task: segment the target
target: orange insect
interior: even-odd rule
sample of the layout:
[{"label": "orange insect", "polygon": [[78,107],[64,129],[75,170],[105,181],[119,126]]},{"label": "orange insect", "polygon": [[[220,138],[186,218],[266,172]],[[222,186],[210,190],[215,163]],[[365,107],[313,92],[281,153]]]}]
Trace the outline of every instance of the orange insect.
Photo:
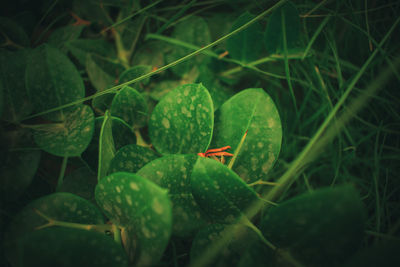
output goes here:
[{"label": "orange insect", "polygon": [[[221,162],[222,163],[224,164],[225,162],[224,156],[235,156],[231,153],[224,151],[231,148],[230,146],[226,146],[224,147],[213,149],[209,149],[204,153],[198,153],[198,156],[203,157],[209,157]],[[222,158],[219,159],[218,156]]]}]

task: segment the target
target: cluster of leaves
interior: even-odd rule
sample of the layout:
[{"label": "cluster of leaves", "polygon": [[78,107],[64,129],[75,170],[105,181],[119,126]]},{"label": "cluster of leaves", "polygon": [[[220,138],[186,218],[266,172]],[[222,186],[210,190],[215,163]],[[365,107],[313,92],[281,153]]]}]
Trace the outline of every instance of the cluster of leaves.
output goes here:
[{"label": "cluster of leaves", "polygon": [[[52,20],[58,27],[40,31],[38,36],[31,38],[17,20],[0,17],[3,47],[0,51],[0,115],[2,119],[2,138],[5,142],[1,172],[1,204],[7,207],[23,198],[36,179],[43,177],[43,162],[50,160],[52,164],[62,157],[57,180],[52,179],[54,186],[26,205],[9,219],[2,245],[10,266],[151,266],[159,264],[171,265],[181,260],[194,265],[243,266],[274,266],[284,264],[317,266],[343,264],[358,250],[364,238],[366,212],[357,190],[349,185],[320,189],[299,195],[270,208],[271,202],[262,202],[263,187],[253,187],[258,184],[272,184],[270,172],[278,158],[282,143],[282,124],[278,109],[271,96],[254,81],[243,88],[241,76],[228,74],[232,65],[244,73],[270,74],[255,65],[275,60],[285,68],[284,74],[274,74],[278,79],[287,78],[295,106],[296,99],[291,86],[288,68],[288,59],[304,58],[299,14],[295,4],[281,0],[270,13],[265,27],[261,20],[247,11],[241,14],[234,10],[234,4],[218,3],[228,5],[234,15],[222,21],[219,14],[209,18],[191,14],[178,20],[190,8],[201,8],[204,4],[193,1],[183,5],[179,13],[161,0],[141,5],[140,1],[93,1],[74,1],[69,7],[76,23],[68,19],[61,22],[48,14],[57,13],[57,4],[49,6],[43,21]],[[226,159],[226,166],[222,161],[198,156],[210,149],[229,145],[234,156]],[[201,50],[222,34],[229,36],[226,42],[218,41],[213,49]],[[156,15],[164,12],[171,18],[165,19]],[[204,8],[213,8],[207,2]],[[181,244],[190,243],[189,249]]]}]

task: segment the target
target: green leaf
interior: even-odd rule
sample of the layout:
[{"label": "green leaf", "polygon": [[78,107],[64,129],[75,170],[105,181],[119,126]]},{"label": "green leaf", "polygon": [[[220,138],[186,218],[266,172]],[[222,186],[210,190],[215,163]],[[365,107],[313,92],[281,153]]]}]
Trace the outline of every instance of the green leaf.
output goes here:
[{"label": "green leaf", "polygon": [[213,101],[214,110],[216,110],[226,101],[234,94],[233,91],[222,85],[217,78],[214,71],[204,65],[200,66],[200,71],[199,75],[196,80],[197,83],[202,83],[208,90]]},{"label": "green leaf", "polygon": [[146,266],[156,264],[161,257],[168,243],[171,234],[172,218],[172,207],[166,190],[161,188],[152,182],[137,175],[123,172],[118,172],[110,175],[100,180],[95,191],[96,201],[110,220],[114,223],[122,227],[130,229],[133,233],[128,238],[136,238],[136,255],[135,260],[136,266]]},{"label": "green leaf", "polygon": [[157,101],[160,101],[161,99],[175,88],[182,84],[180,83],[182,82],[175,80],[163,80],[159,82],[158,82],[154,88],[149,92],[150,97]]},{"label": "green leaf", "polygon": [[212,159],[198,157],[191,176],[192,193],[196,201],[204,212],[216,222],[229,223],[236,222],[242,215],[246,213],[246,209],[250,207],[258,198],[254,190],[251,188],[235,173],[224,165],[217,161]]},{"label": "green leaf", "polygon": [[86,60],[86,70],[88,74],[90,80],[93,86],[95,87],[97,91],[102,91],[116,85],[119,75],[124,71],[124,67],[117,63],[112,62],[110,59],[100,56],[96,54],[88,54]]},{"label": "green leaf", "polygon": [[31,44],[29,38],[23,28],[13,20],[9,18],[5,17],[0,17],[0,33],[5,40],[5,43],[8,43],[9,46],[13,46],[17,45],[27,47]]},{"label": "green leaf", "polygon": [[[35,112],[40,112],[66,104],[82,98],[85,96],[85,90],[83,81],[78,71],[73,63],[69,60],[67,56],[57,49],[45,44],[36,48],[32,53],[28,61],[26,72],[26,85],[30,99],[31,99],[36,109]],[[68,108],[61,111],[52,113],[52,118],[55,119],[62,120],[64,115],[63,112],[74,108]]]},{"label": "green leaf", "polygon": [[167,48],[164,42],[158,41],[148,41],[150,42],[146,42],[141,46],[137,49],[132,59],[132,63],[135,65],[146,65],[159,68],[165,65],[164,57],[164,53]]},{"label": "green leaf", "polygon": [[[183,42],[200,47],[204,46],[210,43],[211,41],[210,33],[207,24],[203,18],[195,16],[191,16],[191,17],[177,24],[175,27],[171,37]],[[203,55],[198,55],[192,59],[179,64],[171,68],[174,73],[180,77],[187,73],[194,67],[201,64],[206,64],[210,61],[210,57]],[[172,51],[165,55],[166,61],[168,64],[183,57],[195,50],[187,48],[180,46],[176,45],[172,47]]]},{"label": "green leaf", "polygon": [[128,260],[123,248],[107,235],[101,233],[77,229],[61,228],[49,228],[33,232],[26,236],[20,243],[18,248],[19,259],[23,267],[34,267],[39,266],[43,267],[66,266],[105,267],[119,267],[128,266]]},{"label": "green leaf", "polygon": [[[134,79],[142,76],[152,71],[152,67],[148,65],[136,65],[124,71],[121,75],[119,79],[119,84],[121,84],[130,81]],[[143,84],[144,85],[145,85],[149,83],[150,78],[147,78],[139,82]]]},{"label": "green leaf", "polygon": [[[226,46],[230,56],[234,59],[246,63],[253,61],[259,58],[263,45],[262,40],[262,30],[261,26],[259,22],[256,22],[244,30],[234,35],[227,40]],[[237,18],[232,25],[231,32],[235,30],[251,20],[255,18],[255,16],[246,11],[246,12]]]},{"label": "green leaf", "polygon": [[105,112],[111,108],[111,104],[116,94],[117,93],[109,93],[107,94],[101,95],[96,97],[92,99],[92,106],[95,112],[100,114],[104,114]]},{"label": "green leaf", "polygon": [[85,105],[79,105],[81,106],[76,106],[64,113],[65,119],[61,122],[49,124],[45,124],[35,130],[34,135],[34,139],[37,145],[42,149],[47,152],[57,156],[67,157],[80,156],[82,152],[86,150],[92,138],[94,130],[94,114],[90,107]]},{"label": "green leaf", "polygon": [[153,111],[149,124],[149,134],[153,145],[160,153],[167,154],[177,154],[205,152],[210,142],[213,126],[213,108],[211,98],[206,88],[200,84],[187,84],[178,87],[166,95],[157,105]]},{"label": "green leaf", "polygon": [[105,57],[111,58],[115,58],[116,54],[114,46],[110,43],[102,39],[75,39],[77,40],[72,40],[66,43],[65,45],[69,52],[79,61],[82,66],[86,66],[86,62],[88,54],[94,54]]},{"label": "green leaf", "polygon": [[193,241],[190,254],[191,263],[195,263],[205,258],[209,259],[208,253],[213,253],[214,247],[215,246],[224,239],[227,241],[224,246],[219,252],[208,264],[210,266],[236,266],[239,260],[242,258],[243,252],[247,250],[258,238],[258,237],[253,230],[246,226],[238,224],[233,225],[211,224],[198,232]]},{"label": "green leaf", "polygon": [[145,165],[151,161],[156,159],[160,156],[153,150],[149,148],[133,144],[122,147],[120,150],[119,149],[112,160],[110,164],[109,173],[120,172],[128,172],[135,173]]},{"label": "green leaf", "polygon": [[62,27],[58,28],[52,32],[48,40],[48,43],[54,47],[55,47],[59,49],[63,52],[67,52],[68,48],[66,46],[68,42],[75,40],[77,40],[81,34],[84,27],[83,25],[78,26],[74,25],[69,25]]},{"label": "green leaf", "polygon": [[262,220],[260,227],[266,239],[278,247],[289,251],[293,257],[301,261],[308,266],[335,265],[335,266],[342,265],[343,261],[355,252],[361,244],[364,234],[365,210],[357,191],[351,186],[341,186],[334,188],[326,188],[318,190],[298,196],[282,203],[278,206],[269,210]]},{"label": "green leaf", "polygon": [[28,50],[19,50],[15,52],[10,52],[1,48],[0,53],[0,82],[3,86],[4,108],[2,118],[7,121],[18,122],[23,118],[31,113],[33,106],[28,96],[28,93],[25,84],[25,74],[28,55]]},{"label": "green leaf", "polygon": [[99,139],[99,155],[98,180],[99,180],[106,176],[110,165],[110,163],[115,154],[115,147],[113,138],[112,127],[112,122],[110,114],[107,110],[101,127]]},{"label": "green leaf", "polygon": [[95,174],[90,169],[86,167],[81,168],[77,169],[70,173],[64,178],[63,183],[59,189],[60,192],[68,192],[76,195],[92,202],[94,202],[94,190],[97,183],[97,178]]},{"label": "green leaf", "polygon": [[[123,147],[127,145],[136,143],[136,137],[131,128],[128,127],[126,123],[122,120],[116,117],[111,116],[112,122],[112,135],[115,148],[116,151]],[[104,120],[104,116],[95,118],[95,131],[91,142],[86,151],[81,155],[87,162],[93,170],[97,170],[99,161],[99,151],[100,133],[102,125]]]},{"label": "green leaf", "polygon": [[250,183],[266,177],[266,173],[270,170],[278,157],[280,151],[282,136],[282,129],[279,114],[273,101],[270,96],[261,89],[246,89],[235,95],[223,104],[218,110],[215,115],[215,126],[212,147],[216,147],[231,146],[235,154],[238,146],[244,134],[248,131],[246,137],[233,167],[233,169],[245,182]]},{"label": "green leaf", "polygon": [[37,170],[39,165],[41,153],[38,151],[33,150],[31,151],[3,151],[2,154],[5,159],[1,161],[0,176],[0,191],[1,199],[8,202],[17,200],[26,189],[30,185]]},{"label": "green leaf", "polygon": [[139,129],[146,125],[148,120],[148,109],[147,104],[145,100],[141,94],[136,90],[128,86],[126,86],[117,92],[117,93],[112,102],[111,109],[111,114],[122,119],[130,126],[134,129]]},{"label": "green leaf", "polygon": [[10,223],[4,237],[6,255],[10,262],[15,266],[19,266],[17,263],[20,258],[17,252],[18,243],[26,237],[30,233],[35,231],[35,228],[43,225],[48,222],[33,209],[35,209],[49,217],[56,220],[61,221],[85,224],[104,224],[103,216],[98,208],[88,201],[75,195],[68,193],[55,193],[50,195],[40,198],[30,203],[17,214]]},{"label": "green leaf", "polygon": [[264,36],[264,40],[267,50],[269,54],[280,53],[284,53],[283,36],[283,27],[285,28],[286,40],[286,45],[288,50],[294,49],[299,46],[300,20],[299,14],[295,6],[292,2],[289,1],[274,11],[268,21],[266,30]]},{"label": "green leaf", "polygon": [[206,219],[200,208],[195,201],[191,191],[190,176],[192,172],[193,166],[196,161],[197,157],[196,155],[169,155],[152,161],[137,172],[137,174],[150,180],[162,187],[168,189],[173,206],[173,233],[175,236],[186,237],[190,236],[201,227],[205,225]]}]

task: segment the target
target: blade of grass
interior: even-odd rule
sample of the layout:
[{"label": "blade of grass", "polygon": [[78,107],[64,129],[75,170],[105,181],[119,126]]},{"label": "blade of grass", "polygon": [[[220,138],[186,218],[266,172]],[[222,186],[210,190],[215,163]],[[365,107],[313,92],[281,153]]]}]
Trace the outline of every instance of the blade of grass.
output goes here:
[{"label": "blade of grass", "polygon": [[122,19],[111,25],[107,27],[102,30],[101,30],[100,34],[102,34],[114,27],[115,27],[129,20],[137,15],[138,15],[149,9],[163,1],[164,0],[159,0],[145,7],[130,15]]},{"label": "blade of grass", "polygon": [[72,102],[64,105],[41,112],[26,117],[22,120],[26,120],[56,111],[72,106],[79,104],[92,99],[96,97],[110,93],[114,93],[123,87],[127,85],[133,84],[140,81],[150,77],[156,74],[164,71],[191,58],[216,45],[224,41],[229,38],[233,35],[245,29],[283,4],[288,0],[281,0],[273,6],[260,14],[250,21],[233,31],[227,34],[213,42],[175,61],[170,63],[150,72],[139,77],[118,85],[104,90],[95,94]]},{"label": "blade of grass", "polygon": [[286,28],[285,18],[285,14],[283,9],[281,9],[281,18],[282,30],[282,34],[283,38],[282,38],[284,50],[284,56],[285,70],[286,78],[289,88],[293,103],[297,118],[298,117],[299,117],[298,109],[297,107],[296,98],[294,94],[294,92],[291,81],[289,63],[287,55],[288,55],[287,43]]},{"label": "blade of grass", "polygon": [[192,0],[191,2],[186,5],[176,13],[162,26],[157,30],[156,34],[160,34],[161,33],[173,22],[183,14],[185,13],[187,9],[189,9],[192,5],[196,3],[197,0]]},{"label": "blade of grass", "polygon": [[[312,155],[316,145],[323,146],[327,143],[318,142],[350,94],[357,83],[379,51],[377,48],[370,56],[355,76],[342,96],[309,142],[296,159],[291,164],[288,170],[278,180],[279,186],[274,187],[267,194],[265,198],[271,201],[275,200],[282,192],[286,190],[288,186],[294,182],[298,174],[299,170],[303,168],[316,154]],[[354,110],[358,111],[365,103],[369,98],[381,85],[376,83],[378,81],[382,84],[386,83],[392,74],[391,70],[386,69],[381,74],[368,88],[365,92],[372,91],[368,96],[361,95],[358,99],[362,99],[363,103],[356,101],[350,106],[354,106],[352,114],[355,114]],[[400,18],[398,18],[383,38],[379,45],[381,47],[387,40],[400,21]],[[344,114],[347,116],[346,123],[352,116],[348,112]],[[396,67],[399,63],[399,58],[397,58]],[[344,123],[338,120],[339,123],[343,124]],[[336,130],[333,134],[337,134]]]}]

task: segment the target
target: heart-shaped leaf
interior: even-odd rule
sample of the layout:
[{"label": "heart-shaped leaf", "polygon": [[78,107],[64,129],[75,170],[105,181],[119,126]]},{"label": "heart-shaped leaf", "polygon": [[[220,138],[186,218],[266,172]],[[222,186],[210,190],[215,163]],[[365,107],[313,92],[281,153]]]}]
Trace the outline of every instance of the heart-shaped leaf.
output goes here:
[{"label": "heart-shaped leaf", "polygon": [[42,267],[67,266],[106,267],[119,267],[128,266],[128,262],[127,257],[121,246],[108,236],[101,233],[77,229],[63,228],[49,228],[33,232],[27,235],[24,239],[20,241],[17,252],[19,257],[20,266],[31,267],[41,266]]},{"label": "heart-shaped leaf", "polygon": [[241,140],[247,131],[247,135],[237,157],[233,170],[243,179],[249,183],[265,178],[266,174],[272,167],[278,157],[280,151],[282,136],[282,129],[279,114],[273,101],[270,96],[261,89],[246,89],[235,95],[223,104],[218,110],[215,115],[215,123],[212,147],[221,147],[230,145],[235,154],[238,146]]},{"label": "heart-shaped leaf", "polygon": [[[195,264],[207,258],[207,266],[236,266],[237,262],[241,259],[243,252],[247,250],[250,246],[252,244],[259,239],[253,230],[246,226],[239,224],[232,225],[212,224],[199,231],[193,241],[190,254],[191,263]],[[221,239],[226,239],[226,243],[212,260],[209,255],[213,254],[215,248],[212,246],[217,246],[218,242],[221,242]]]},{"label": "heart-shaped leaf", "polygon": [[35,209],[47,216],[55,220],[69,222],[85,224],[104,224],[103,216],[98,208],[88,201],[75,195],[68,193],[55,193],[50,195],[40,198],[30,203],[17,214],[10,223],[5,235],[5,248],[7,257],[13,264],[13,266],[19,266],[18,264],[19,256],[16,248],[19,242],[23,239],[30,233],[35,231],[35,228],[43,225],[48,222],[36,212]]},{"label": "heart-shaped leaf", "polygon": [[335,188],[328,188],[320,189],[310,193],[306,193],[282,203],[268,211],[262,220],[260,227],[264,235],[268,240],[279,248],[289,250],[293,257],[301,261],[308,266],[321,266],[327,264],[336,266],[342,265],[343,261],[355,252],[362,242],[364,233],[365,210],[357,191],[351,186],[342,186]]},{"label": "heart-shaped leaf", "polygon": [[[262,39],[262,29],[260,23],[256,22],[244,30],[234,35],[227,40],[226,46],[230,56],[234,59],[238,60],[245,63],[253,61],[259,58],[263,46]],[[233,31],[240,27],[254,18],[255,16],[246,11],[246,12],[236,19],[233,23],[231,31]]]},{"label": "heart-shaped leaf", "polygon": [[163,189],[152,182],[140,176],[134,174],[123,172],[118,172],[110,175],[100,180],[96,188],[95,193],[96,201],[110,220],[114,223],[124,228],[131,227],[134,231],[128,238],[136,238],[136,253],[135,262],[137,266],[147,266],[157,263],[168,243],[171,234],[172,220],[172,210],[171,203],[167,194],[167,190]]},{"label": "heart-shaped leaf", "polygon": [[148,108],[145,100],[141,94],[136,90],[128,86],[124,86],[120,91],[118,91],[112,102],[111,109],[111,114],[122,119],[129,125],[134,129],[141,128],[147,124],[148,116]]},{"label": "heart-shaped leaf", "polygon": [[196,161],[197,157],[196,155],[168,155],[161,158],[154,160],[139,170],[137,174],[150,180],[162,187],[168,189],[171,200],[173,204],[173,234],[177,236],[183,237],[192,235],[198,229],[205,224],[205,216],[195,201],[191,191],[190,176],[192,172],[193,166]]},{"label": "heart-shaped leaf", "polygon": [[167,154],[180,154],[205,152],[210,142],[213,126],[213,109],[212,100],[206,88],[200,84],[187,84],[178,87],[166,95],[157,105],[154,109],[149,122],[149,134],[153,145],[160,153]]},{"label": "heart-shaped leaf", "polygon": [[[192,16],[176,25],[172,34],[172,38],[174,38],[180,41],[199,47],[199,48],[206,45],[210,43],[211,41],[210,33],[206,22],[202,17]],[[171,68],[172,71],[177,75],[181,77],[188,72],[194,67],[201,64],[206,64],[210,61],[210,57],[203,55],[197,55],[196,57],[188,61],[183,62]],[[181,58],[194,51],[195,50],[176,45],[174,45],[171,52],[166,54],[166,59],[167,63],[170,63]]]},{"label": "heart-shaped leaf", "polygon": [[[85,97],[85,91],[83,81],[78,71],[73,63],[61,51],[46,44],[43,44],[35,49],[30,56],[27,65],[25,78],[29,96],[32,101],[37,113],[66,104]],[[51,118],[55,120],[63,120],[64,116],[63,112],[73,108],[68,108],[59,112],[51,113]]]},{"label": "heart-shaped leaf", "polygon": [[266,30],[264,36],[264,42],[265,42],[267,51],[271,54],[284,52],[283,36],[283,32],[285,29],[286,41],[286,46],[288,50],[298,47],[300,28],[301,23],[300,22],[299,14],[295,6],[292,2],[289,1],[274,11],[268,21]]},{"label": "heart-shaped leaf", "polygon": [[217,161],[212,159],[199,157],[193,169],[191,180],[192,192],[195,199],[203,211],[216,222],[229,223],[236,222],[242,215],[246,213],[246,209],[256,202],[258,198],[254,190],[251,188],[235,173],[224,165]]},{"label": "heart-shaped leaf", "polygon": [[112,160],[110,164],[109,173],[120,172],[128,172],[135,173],[145,165],[151,161],[156,159],[160,156],[153,150],[149,148],[133,144],[122,147],[120,150],[119,149]]},{"label": "heart-shaped leaf", "polygon": [[87,148],[92,138],[94,130],[94,114],[90,107],[85,105],[81,105],[64,112],[65,119],[61,122],[44,125],[34,131],[34,139],[37,145],[46,152],[59,156],[65,157],[66,156],[71,157],[76,156],[80,156],[83,151]]},{"label": "heart-shaped leaf", "polygon": [[98,180],[99,180],[106,176],[109,168],[110,163],[113,158],[115,154],[115,147],[113,138],[112,127],[112,122],[111,117],[109,111],[106,111],[103,122],[101,127],[99,139],[99,155]]},{"label": "heart-shaped leaf", "polygon": [[24,79],[25,75],[27,60],[29,52],[26,50],[21,50],[14,52],[10,52],[1,48],[0,53],[0,72],[5,75],[0,75],[0,82],[3,88],[4,108],[2,118],[7,121],[18,122],[25,116],[29,115],[33,108],[32,104],[29,98]]}]

